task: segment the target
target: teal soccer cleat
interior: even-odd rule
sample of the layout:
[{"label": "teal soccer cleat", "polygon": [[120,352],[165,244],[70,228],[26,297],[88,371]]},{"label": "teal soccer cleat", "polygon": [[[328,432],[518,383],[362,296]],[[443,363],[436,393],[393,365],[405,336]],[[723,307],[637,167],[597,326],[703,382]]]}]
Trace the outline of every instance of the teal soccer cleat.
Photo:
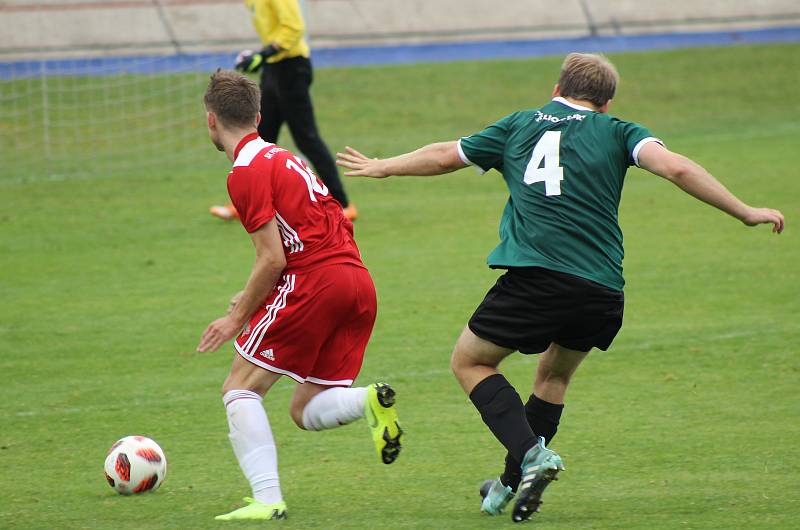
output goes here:
[{"label": "teal soccer cleat", "polygon": [[544,437],[539,437],[536,445],[525,453],[521,467],[522,479],[518,489],[517,499],[512,514],[512,521],[521,522],[529,519],[533,513],[537,512],[542,503],[541,495],[550,482],[556,480],[558,472],[565,469],[561,458],[556,452],[546,448]]},{"label": "teal soccer cleat", "polygon": [[480,489],[480,494],[482,498],[481,511],[491,516],[500,515],[508,504],[513,498],[515,494],[511,487],[502,485],[499,478],[494,480],[488,480],[484,482]]}]

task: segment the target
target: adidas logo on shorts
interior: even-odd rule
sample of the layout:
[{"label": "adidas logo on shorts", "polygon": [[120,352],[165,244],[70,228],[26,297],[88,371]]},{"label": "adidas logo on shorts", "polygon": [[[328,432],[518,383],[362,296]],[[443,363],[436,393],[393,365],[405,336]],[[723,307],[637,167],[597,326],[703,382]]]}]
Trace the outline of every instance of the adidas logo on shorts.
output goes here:
[{"label": "adidas logo on shorts", "polygon": [[269,349],[262,351],[257,354],[271,361],[274,361],[275,359],[273,351],[273,349]]}]

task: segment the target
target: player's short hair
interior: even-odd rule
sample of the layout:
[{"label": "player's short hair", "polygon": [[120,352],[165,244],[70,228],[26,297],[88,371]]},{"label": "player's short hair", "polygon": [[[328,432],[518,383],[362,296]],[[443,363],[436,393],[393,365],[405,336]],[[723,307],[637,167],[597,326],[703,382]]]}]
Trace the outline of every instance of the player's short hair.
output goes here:
[{"label": "player's short hair", "polygon": [[213,112],[224,125],[232,127],[242,127],[253,126],[260,108],[260,90],[257,84],[249,78],[237,72],[228,70],[217,70],[211,77],[204,96],[204,102],[207,110]]},{"label": "player's short hair", "polygon": [[613,64],[604,55],[594,54],[571,53],[565,59],[562,65],[559,80],[560,95],[564,97],[571,97],[575,99],[589,101],[599,107],[602,106],[614,97],[619,76]]}]

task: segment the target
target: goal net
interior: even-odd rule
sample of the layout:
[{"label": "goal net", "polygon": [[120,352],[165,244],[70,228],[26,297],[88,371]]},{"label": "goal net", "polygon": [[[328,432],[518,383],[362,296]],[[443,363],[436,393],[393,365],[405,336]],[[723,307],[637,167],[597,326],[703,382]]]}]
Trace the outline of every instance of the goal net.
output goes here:
[{"label": "goal net", "polygon": [[231,59],[224,57],[183,55],[162,57],[133,57],[15,61],[0,64],[0,161],[0,180],[56,179],[71,175],[112,174],[176,166],[208,151],[201,97],[210,72]]},{"label": "goal net", "polygon": [[[140,174],[157,170],[159,175],[180,170],[194,171],[202,164],[210,164],[213,170],[222,169],[223,161],[209,148],[201,99],[210,73],[220,67],[230,68],[240,43],[228,42],[210,49],[202,38],[203,53],[182,46],[171,32],[171,26],[158,9],[164,0],[5,0],[0,3],[0,25],[4,28],[0,46],[0,182]],[[244,23],[249,23],[242,3],[222,7],[240,15]]]}]

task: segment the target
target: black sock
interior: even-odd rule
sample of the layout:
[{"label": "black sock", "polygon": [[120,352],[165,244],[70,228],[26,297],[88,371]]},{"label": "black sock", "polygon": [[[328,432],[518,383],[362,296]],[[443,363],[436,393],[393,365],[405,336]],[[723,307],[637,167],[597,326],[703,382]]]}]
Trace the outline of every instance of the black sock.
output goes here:
[{"label": "black sock", "polygon": [[564,404],[554,404],[543,400],[532,394],[525,406],[526,416],[529,424],[536,435],[545,438],[545,444],[548,446],[556,434],[562,413],[564,408]]},{"label": "black sock", "polygon": [[514,458],[521,461],[527,451],[536,444],[536,438],[527,421],[523,404],[518,394],[502,374],[493,374],[477,384],[470,394],[470,399],[478,410],[484,422],[495,436]]},{"label": "black sock", "polygon": [[[556,434],[564,404],[555,404],[542,400],[532,393],[524,408],[528,422],[533,432],[538,436],[544,437],[547,446]],[[505,461],[505,469],[500,478],[502,484],[516,490],[521,478],[520,463],[507,454]]]},{"label": "black sock", "polygon": [[515,460],[507,452],[505,459],[505,465],[504,470],[500,477],[500,480],[503,486],[510,487],[514,491],[516,491],[521,481],[521,463]]}]

